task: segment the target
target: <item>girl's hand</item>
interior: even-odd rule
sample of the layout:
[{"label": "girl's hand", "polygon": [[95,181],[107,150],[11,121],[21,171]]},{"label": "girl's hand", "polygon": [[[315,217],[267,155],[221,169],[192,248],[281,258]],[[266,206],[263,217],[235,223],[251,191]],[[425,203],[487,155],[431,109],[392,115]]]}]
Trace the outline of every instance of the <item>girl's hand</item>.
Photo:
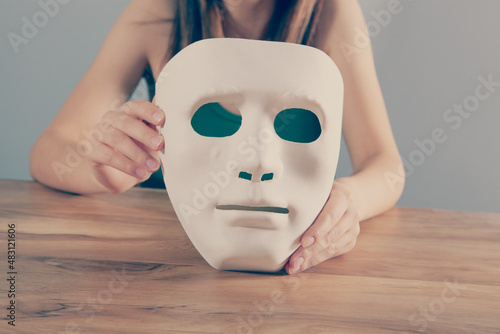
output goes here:
[{"label": "girl's hand", "polygon": [[360,214],[351,194],[349,190],[340,180],[336,180],[333,185],[331,193],[327,202],[315,221],[304,234],[301,239],[301,245],[290,258],[285,268],[288,274],[294,274],[300,272],[326,260],[346,253],[353,249],[360,231]]},{"label": "girl's hand", "polygon": [[154,104],[144,100],[138,100],[125,103],[118,109],[109,111],[105,114],[100,122],[93,129],[91,138],[89,140],[91,147],[90,153],[87,158],[96,179],[111,192],[120,193],[149,178],[152,173],[158,170],[160,166],[158,153],[164,146],[164,139],[156,130],[156,126],[162,125],[166,119],[164,113]]}]

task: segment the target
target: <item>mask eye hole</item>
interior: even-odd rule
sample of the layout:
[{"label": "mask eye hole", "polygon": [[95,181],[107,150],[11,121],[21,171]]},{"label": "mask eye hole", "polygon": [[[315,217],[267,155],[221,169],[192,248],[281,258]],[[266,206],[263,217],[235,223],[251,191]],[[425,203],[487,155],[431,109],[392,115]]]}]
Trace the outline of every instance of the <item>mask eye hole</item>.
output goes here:
[{"label": "mask eye hole", "polygon": [[279,137],[284,140],[297,143],[310,143],[318,139],[321,134],[321,126],[318,117],[312,112],[306,109],[296,108],[289,108],[278,113],[274,121],[274,128]]},{"label": "mask eye hole", "polygon": [[199,135],[207,137],[226,137],[234,135],[238,131],[241,126],[242,118],[238,110],[234,106],[225,104],[224,106],[217,102],[211,102],[203,105],[195,112],[191,120],[192,127]]}]

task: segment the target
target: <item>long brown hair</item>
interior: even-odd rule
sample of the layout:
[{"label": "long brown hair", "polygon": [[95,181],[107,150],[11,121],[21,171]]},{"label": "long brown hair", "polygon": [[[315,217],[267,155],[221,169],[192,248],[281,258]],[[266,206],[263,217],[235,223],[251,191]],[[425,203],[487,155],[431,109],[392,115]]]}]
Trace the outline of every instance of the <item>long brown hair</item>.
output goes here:
[{"label": "long brown hair", "polygon": [[[223,0],[179,0],[177,10],[177,14],[174,23],[171,53],[171,57],[188,45],[202,39],[218,37],[224,37],[222,22],[224,12],[226,10]],[[314,46],[316,32],[324,0],[275,0],[275,7],[264,39],[274,41],[281,41]],[[244,0],[233,0],[236,1],[246,1]]]}]

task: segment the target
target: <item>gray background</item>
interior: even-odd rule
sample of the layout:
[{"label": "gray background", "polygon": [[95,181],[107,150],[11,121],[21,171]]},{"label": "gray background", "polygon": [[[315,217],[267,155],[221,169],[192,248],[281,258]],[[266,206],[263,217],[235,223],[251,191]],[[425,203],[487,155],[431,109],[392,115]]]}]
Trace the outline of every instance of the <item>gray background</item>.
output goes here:
[{"label": "gray background", "polygon": [[[487,78],[492,74],[495,81],[500,81],[500,45],[498,41],[500,2],[496,0],[400,0],[401,12],[391,16],[390,23],[377,21],[375,13],[389,9],[390,0],[360,0],[366,19],[370,24],[377,70],[398,146],[409,170],[404,194],[398,204],[406,206],[475,211],[500,212],[500,132],[498,128],[500,124],[500,87],[454,130],[443,118],[446,110],[474,95],[480,76]],[[33,21],[33,16],[42,10],[38,1],[16,0],[0,0],[0,179],[29,180],[29,151],[35,140],[58,111],[92,61],[112,24],[129,1],[123,0],[71,0],[68,4],[60,5],[59,12],[47,22],[27,44],[21,44],[16,55],[7,37],[10,31],[22,36],[23,16]],[[445,142],[436,144],[435,152],[425,155],[415,142],[431,138],[431,132],[440,127],[448,138]],[[337,176],[348,175],[351,170],[347,152],[343,148]],[[144,89],[140,87],[135,97],[144,97]]]}]

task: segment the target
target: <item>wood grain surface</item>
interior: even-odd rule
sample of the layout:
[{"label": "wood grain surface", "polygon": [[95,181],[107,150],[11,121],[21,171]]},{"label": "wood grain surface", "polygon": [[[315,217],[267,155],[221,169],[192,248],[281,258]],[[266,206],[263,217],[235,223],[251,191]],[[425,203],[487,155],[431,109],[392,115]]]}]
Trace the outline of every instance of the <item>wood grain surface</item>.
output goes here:
[{"label": "wood grain surface", "polygon": [[[77,196],[55,191],[33,182],[0,181],[0,252],[2,279],[0,285],[2,317],[0,333],[100,333],[104,334],[159,333],[301,333],[399,333],[500,333],[500,215],[397,207],[383,215],[362,223],[362,230],[356,248],[348,254],[328,261],[299,275],[234,272],[213,270],[194,249],[177,220],[165,190],[135,188],[121,195]],[[7,244],[9,224],[15,224],[15,298],[9,298]],[[8,324],[9,302],[15,299],[15,327]]]}]

